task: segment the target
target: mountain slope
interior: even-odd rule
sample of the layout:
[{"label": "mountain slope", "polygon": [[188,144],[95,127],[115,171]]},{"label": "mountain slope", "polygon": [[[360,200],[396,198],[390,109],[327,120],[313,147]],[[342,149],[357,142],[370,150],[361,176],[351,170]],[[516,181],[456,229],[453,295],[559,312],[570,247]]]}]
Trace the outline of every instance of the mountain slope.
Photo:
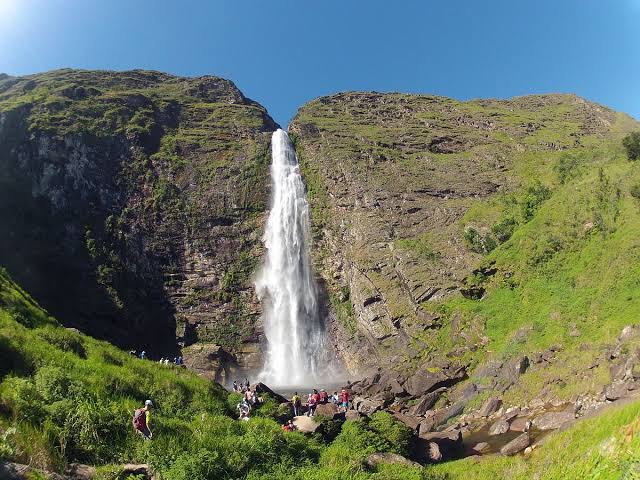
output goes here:
[{"label": "mountain slope", "polygon": [[623,135],[640,127],[632,118],[572,95],[542,95],[500,100],[459,102],[441,97],[396,94],[346,93],[318,99],[302,107],[291,124],[310,193],[316,241],[315,258],[336,314],[333,324],[337,347],[352,372],[365,372],[379,365],[388,365],[410,377],[417,370],[461,367],[471,379],[458,388],[472,384],[484,392],[476,402],[495,391],[501,394],[503,385],[490,374],[524,354],[533,359],[537,353],[558,346],[554,368],[535,364],[505,396],[513,403],[537,398],[560,401],[585,392],[600,394],[611,379],[602,353],[613,345],[624,325],[636,322],[640,309],[636,291],[638,241],[634,234],[640,221],[638,200],[631,193],[640,180],[638,166],[627,159],[620,144]]},{"label": "mountain slope", "polygon": [[230,81],[216,77],[183,78],[157,72],[139,70],[128,72],[80,71],[67,69],[23,77],[5,77],[0,83],[0,261],[33,296],[64,323],[127,348],[144,349],[153,357],[174,355],[179,342],[182,346],[200,342],[224,345],[230,364],[258,365],[259,307],[248,278],[261,254],[260,233],[268,196],[269,138],[276,125],[261,106],[245,97]]}]

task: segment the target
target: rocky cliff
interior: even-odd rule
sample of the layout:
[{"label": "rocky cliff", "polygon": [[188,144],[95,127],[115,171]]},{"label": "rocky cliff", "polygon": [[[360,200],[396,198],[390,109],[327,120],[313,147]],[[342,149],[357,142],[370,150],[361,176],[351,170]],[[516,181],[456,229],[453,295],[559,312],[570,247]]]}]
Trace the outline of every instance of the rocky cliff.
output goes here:
[{"label": "rocky cliff", "polygon": [[[584,211],[536,212],[551,198],[560,198],[573,178],[580,177],[581,190],[594,181],[594,172],[601,168],[605,177],[618,169],[620,135],[639,125],[627,116],[572,95],[537,95],[504,100],[478,100],[462,102],[436,96],[368,93],[341,93],[312,101],[300,109],[290,126],[301,160],[311,199],[316,246],[314,255],[334,312],[332,326],[337,347],[351,372],[366,371],[380,365],[402,365],[414,367],[427,359],[433,369],[452,362],[471,364],[493,347],[491,333],[486,330],[496,312],[480,310],[492,279],[500,278],[499,285],[520,293],[514,286],[540,271],[536,268],[556,253],[578,247],[557,238],[581,234],[600,215],[591,207],[592,199],[584,199]],[[572,230],[537,239],[532,226],[536,217],[547,225],[573,224]],[[532,328],[527,321],[506,321],[498,335],[507,335],[521,327]],[[509,248],[520,249],[524,258],[521,265],[508,258],[498,267]],[[604,186],[604,203],[617,201]],[[499,307],[518,310],[518,299]],[[613,221],[611,211],[604,211],[605,222]]]},{"label": "rocky cliff", "polygon": [[113,72],[61,70],[23,77],[1,77],[0,88],[0,262],[48,310],[67,324],[126,348],[144,349],[153,357],[174,355],[178,347],[197,343],[200,353],[214,362],[225,356],[227,364],[255,367],[260,363],[258,344],[260,340],[259,308],[249,278],[261,255],[261,230],[268,197],[269,134],[277,127],[264,108],[244,96],[230,81],[216,77],[183,78],[152,71]]}]

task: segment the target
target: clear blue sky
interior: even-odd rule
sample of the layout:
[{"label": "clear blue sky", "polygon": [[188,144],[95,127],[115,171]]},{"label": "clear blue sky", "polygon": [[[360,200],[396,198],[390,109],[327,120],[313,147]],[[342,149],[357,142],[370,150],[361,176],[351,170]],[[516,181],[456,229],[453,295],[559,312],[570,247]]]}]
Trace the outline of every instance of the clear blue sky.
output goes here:
[{"label": "clear blue sky", "polygon": [[640,0],[416,0],[412,1],[344,0],[246,0],[0,0],[0,72],[18,75],[65,67],[116,69],[149,68],[188,76],[213,74],[232,79],[246,95],[264,104],[279,123],[286,125],[299,106],[314,97],[345,90],[365,90],[433,93],[461,99],[480,97],[502,97],[541,92],[572,92],[640,117]]}]

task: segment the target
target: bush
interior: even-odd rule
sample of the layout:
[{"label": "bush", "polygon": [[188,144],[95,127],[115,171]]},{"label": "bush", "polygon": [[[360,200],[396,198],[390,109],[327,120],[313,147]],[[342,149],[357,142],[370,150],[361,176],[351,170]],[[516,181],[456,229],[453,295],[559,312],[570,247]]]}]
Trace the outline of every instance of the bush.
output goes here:
[{"label": "bush", "polygon": [[391,446],[389,451],[403,455],[408,455],[411,445],[412,431],[402,423],[395,420],[392,415],[386,412],[375,412],[370,418],[368,426],[371,430],[377,433],[383,438],[388,441]]},{"label": "bush", "polygon": [[26,421],[33,424],[41,422],[44,416],[43,399],[39,394],[33,382],[29,379],[11,377],[7,377],[3,382],[1,386],[0,397],[3,403],[11,412],[16,419]]},{"label": "bush", "polygon": [[629,160],[636,160],[640,158],[640,132],[632,132],[625,137],[622,142],[623,145],[626,150]]},{"label": "bush", "polygon": [[465,228],[463,235],[467,247],[472,251],[478,253],[485,254],[489,253],[497,247],[497,242],[491,233],[482,234],[473,227],[469,226]]},{"label": "bush", "polygon": [[639,200],[640,200],[640,183],[639,183],[632,185],[630,189],[630,194],[635,198]]},{"label": "bush", "polygon": [[503,219],[491,227],[492,232],[496,238],[499,243],[504,243],[512,236],[514,231],[518,224],[515,218],[511,217]]},{"label": "bush", "polygon": [[57,327],[45,327],[37,331],[39,336],[56,347],[64,351],[73,353],[81,358],[86,358],[86,353],[82,336],[77,332]]},{"label": "bush", "polygon": [[56,402],[64,399],[68,399],[82,396],[83,390],[80,384],[69,376],[64,370],[58,367],[49,366],[40,368],[34,377],[36,389],[45,402],[50,403]]},{"label": "bush", "polygon": [[527,222],[532,219],[535,213],[545,200],[551,197],[551,191],[549,188],[537,181],[526,189],[525,193],[520,203],[522,217],[525,222]]},{"label": "bush", "polygon": [[558,163],[554,166],[554,170],[558,176],[559,184],[564,184],[575,175],[580,163],[579,157],[575,155],[568,154],[564,154],[558,161]]}]

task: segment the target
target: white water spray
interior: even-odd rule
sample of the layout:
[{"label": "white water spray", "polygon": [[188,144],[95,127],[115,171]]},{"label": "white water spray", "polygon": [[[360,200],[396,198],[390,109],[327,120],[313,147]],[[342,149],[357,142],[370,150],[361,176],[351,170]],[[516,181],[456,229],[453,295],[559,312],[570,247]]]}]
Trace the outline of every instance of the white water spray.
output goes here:
[{"label": "white water spray", "polygon": [[309,241],[310,231],[309,208],[294,148],[286,132],[279,129],[272,135],[272,204],[265,232],[264,241],[267,251],[265,262],[256,282],[257,293],[264,306],[264,326],[268,347],[264,368],[260,376],[266,384],[275,386],[312,385],[324,376],[332,359],[326,340],[326,333],[318,313],[317,289],[309,259]]}]

